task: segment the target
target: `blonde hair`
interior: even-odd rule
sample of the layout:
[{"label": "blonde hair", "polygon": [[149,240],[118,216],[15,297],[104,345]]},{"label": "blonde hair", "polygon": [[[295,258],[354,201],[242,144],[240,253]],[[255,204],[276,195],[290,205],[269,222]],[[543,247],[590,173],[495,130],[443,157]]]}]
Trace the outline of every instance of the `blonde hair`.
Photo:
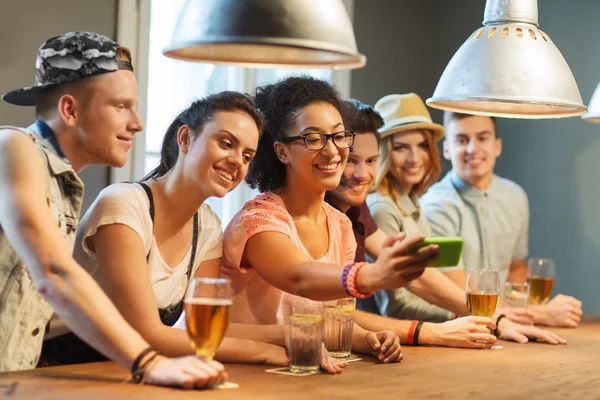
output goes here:
[{"label": "blonde hair", "polygon": [[[378,171],[374,186],[374,191],[391,198],[397,204],[400,197],[400,190],[397,183],[389,172],[391,167],[392,141],[394,134],[384,137],[379,148]],[[421,129],[418,131],[423,134],[428,146],[429,156],[429,167],[423,179],[417,184],[413,188],[407,195],[421,197],[427,189],[437,181],[441,168],[440,157],[438,148],[432,131]]]},{"label": "blonde hair", "polygon": [[132,59],[130,50],[126,47],[122,46],[118,46],[116,50],[116,53],[115,58],[120,61],[126,61],[130,63],[132,62]]}]

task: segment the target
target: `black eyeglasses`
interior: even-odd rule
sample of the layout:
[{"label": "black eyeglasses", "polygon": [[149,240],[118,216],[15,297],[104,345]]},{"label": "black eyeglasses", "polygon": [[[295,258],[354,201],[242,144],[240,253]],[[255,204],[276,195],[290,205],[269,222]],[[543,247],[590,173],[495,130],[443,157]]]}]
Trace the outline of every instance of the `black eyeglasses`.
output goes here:
[{"label": "black eyeglasses", "polygon": [[318,151],[322,149],[326,146],[328,140],[331,139],[335,146],[339,149],[347,149],[353,146],[354,143],[355,133],[350,131],[341,131],[330,134],[318,133],[308,133],[298,136],[287,137],[280,141],[284,143],[288,143],[299,140],[303,140],[306,148],[312,151]]}]

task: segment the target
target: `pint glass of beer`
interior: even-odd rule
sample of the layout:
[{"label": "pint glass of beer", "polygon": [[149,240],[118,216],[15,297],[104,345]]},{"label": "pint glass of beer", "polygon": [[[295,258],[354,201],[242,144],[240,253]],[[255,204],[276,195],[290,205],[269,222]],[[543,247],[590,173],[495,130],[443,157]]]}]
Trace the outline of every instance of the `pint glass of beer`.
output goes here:
[{"label": "pint glass of beer", "polygon": [[550,298],[555,282],[555,267],[554,263],[551,259],[535,258],[529,258],[528,265],[527,279],[530,285],[530,302],[539,305],[545,305]]},{"label": "pint glass of beer", "polygon": [[229,316],[232,299],[230,281],[224,278],[193,278],[189,283],[184,302],[187,330],[191,344],[198,356],[205,359],[212,359],[226,332],[229,322]]}]

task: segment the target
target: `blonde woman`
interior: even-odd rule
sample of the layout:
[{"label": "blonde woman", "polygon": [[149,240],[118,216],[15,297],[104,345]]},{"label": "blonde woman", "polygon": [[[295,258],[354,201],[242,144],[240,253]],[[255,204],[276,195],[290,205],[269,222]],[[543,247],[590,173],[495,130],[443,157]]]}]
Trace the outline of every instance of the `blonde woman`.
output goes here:
[{"label": "blonde woman", "polygon": [[[413,93],[402,95],[388,95],[379,100],[374,109],[383,117],[384,125],[378,130],[380,137],[378,172],[374,186],[375,192],[367,196],[367,204],[379,228],[389,235],[399,232],[404,232],[409,236],[431,236],[432,232],[425,215],[421,211],[418,200],[430,186],[436,182],[441,169],[439,153],[436,142],[444,136],[444,128],[440,125],[433,123],[426,107],[421,98]],[[382,314],[403,319],[414,319],[430,321],[438,321],[451,318],[450,313],[444,309],[431,305],[404,288],[394,290],[378,291],[374,297],[375,304]],[[496,332],[499,338],[524,343],[531,337],[553,344],[566,343],[563,339],[550,332],[538,329],[532,325],[523,325],[515,322],[528,323],[529,316],[517,309],[501,309],[508,316],[499,323]],[[426,268],[424,275],[428,273],[441,275],[439,269]]]},{"label": "blonde woman", "polygon": [[[374,193],[368,196],[367,204],[379,228],[388,234],[405,231],[408,235],[418,235],[431,236],[432,232],[425,217],[419,207],[418,199],[437,179],[441,170],[439,153],[435,142],[444,136],[444,128],[440,125],[433,123],[425,105],[419,96],[413,93],[401,95],[394,94],[383,97],[376,103],[375,108],[384,119],[384,126],[379,129],[380,140],[378,171],[374,186]],[[452,315],[449,311],[428,303],[404,288],[391,291],[379,292],[375,298],[379,311],[383,314],[398,318],[415,319],[440,322],[450,319]]]}]

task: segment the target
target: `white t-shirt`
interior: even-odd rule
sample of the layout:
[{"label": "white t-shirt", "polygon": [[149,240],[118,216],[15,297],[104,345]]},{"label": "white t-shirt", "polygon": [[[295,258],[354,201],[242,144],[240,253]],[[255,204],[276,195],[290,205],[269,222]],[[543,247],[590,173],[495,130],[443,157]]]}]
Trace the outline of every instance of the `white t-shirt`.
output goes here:
[{"label": "white t-shirt", "polygon": [[[140,237],[144,245],[146,256],[149,252],[148,265],[148,271],[158,308],[163,308],[176,303],[183,298],[187,285],[187,271],[191,254],[191,246],[184,258],[173,268],[166,264],[160,254],[153,232],[153,225],[149,211],[149,200],[144,190],[139,184],[119,183],[108,186],[103,190],[85,214],[80,224],[75,245],[74,258],[89,272],[104,290],[106,284],[101,278],[95,253],[88,248],[86,239],[95,234],[100,226],[118,223],[126,225],[135,231]],[[223,252],[222,245],[222,234],[221,221],[206,202],[198,210],[198,241],[196,255],[192,272],[192,277],[201,262],[222,257]]]}]

